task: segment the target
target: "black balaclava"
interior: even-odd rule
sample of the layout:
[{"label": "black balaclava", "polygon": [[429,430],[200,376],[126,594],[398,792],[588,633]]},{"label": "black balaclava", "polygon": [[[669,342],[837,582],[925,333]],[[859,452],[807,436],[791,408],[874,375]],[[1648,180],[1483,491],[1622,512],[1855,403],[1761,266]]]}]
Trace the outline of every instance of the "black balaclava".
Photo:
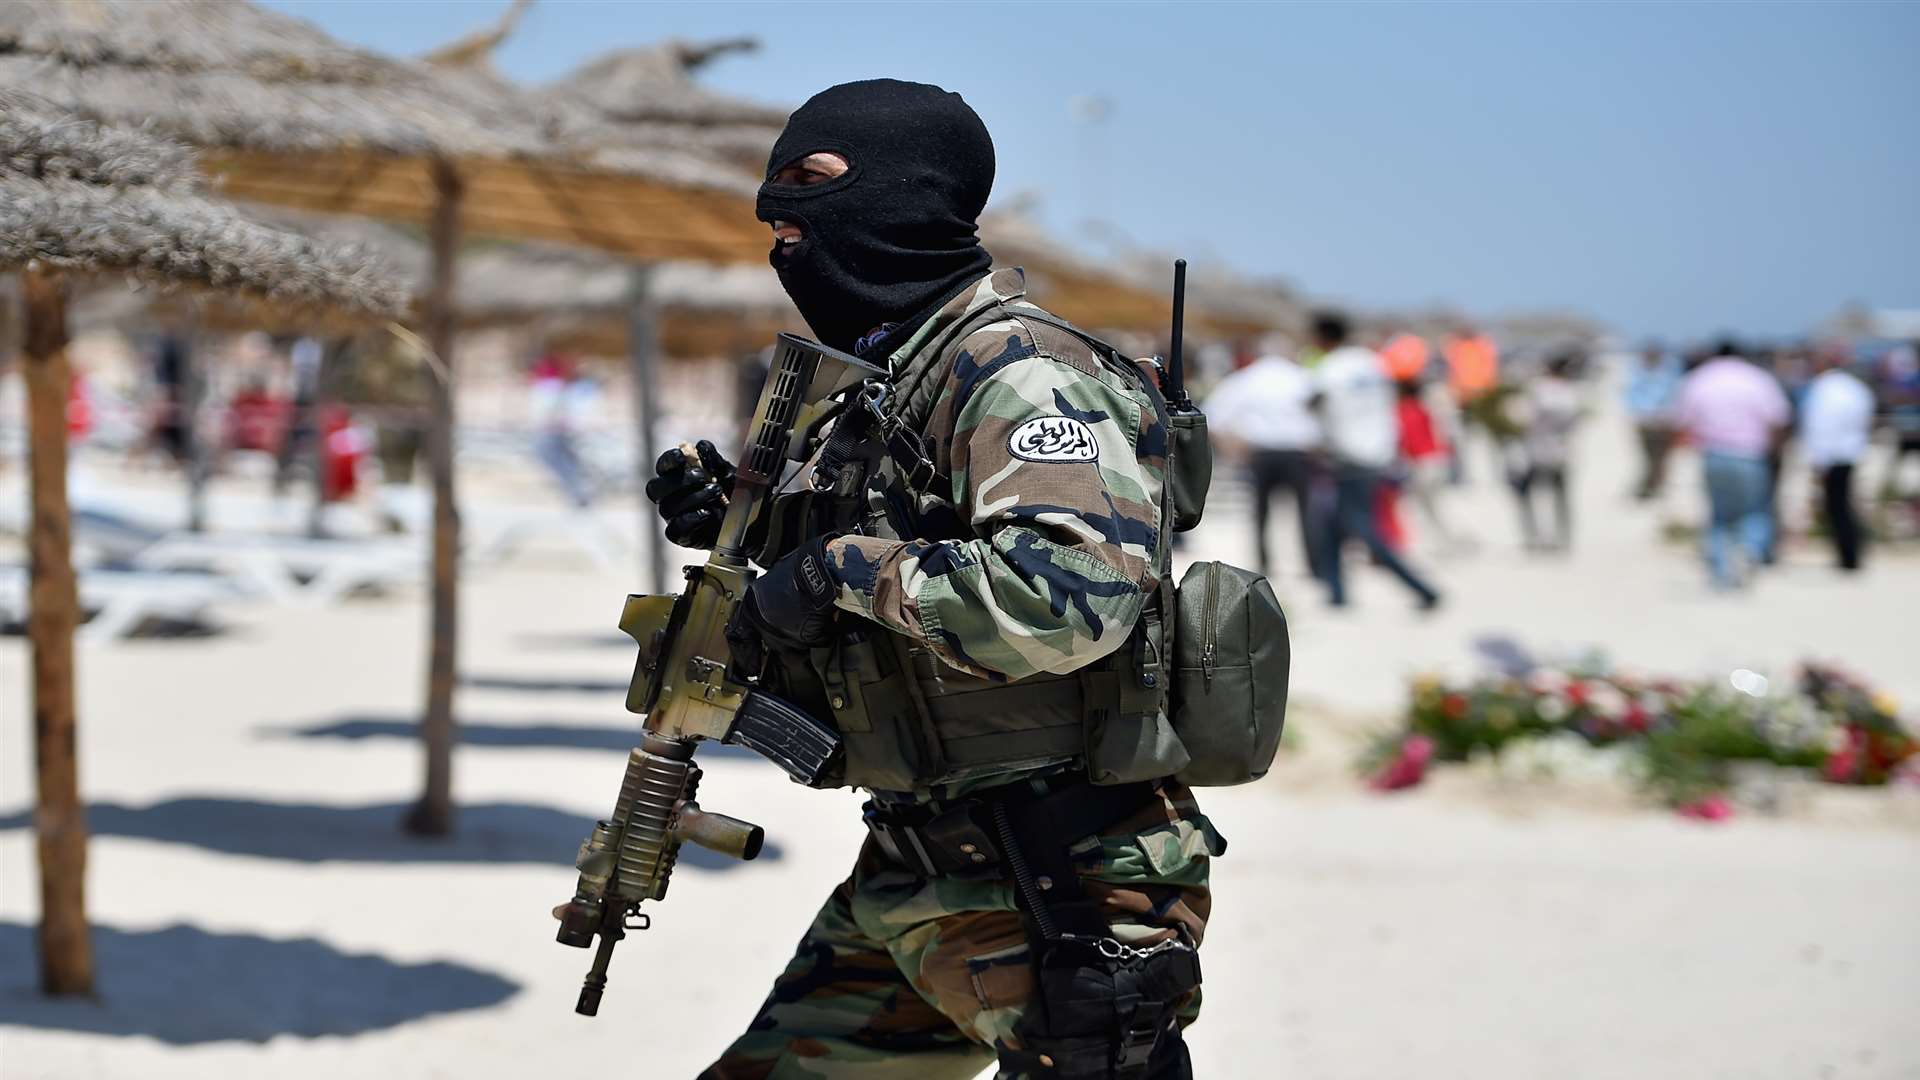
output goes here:
[{"label": "black balaclava", "polygon": [[[756,207],[759,220],[794,222],[804,233],[799,243],[775,247],[769,258],[790,298],[822,343],[844,350],[900,341],[960,289],[991,270],[991,257],[978,241],[975,224],[991,189],[995,166],[992,142],[984,124],[959,95],[925,84],[883,79],[841,84],[815,95],[793,113],[773,149]],[[850,166],[844,175],[809,186],[771,183],[774,172],[811,154],[830,151],[844,155]],[[865,343],[860,339],[882,326],[889,331]]]}]

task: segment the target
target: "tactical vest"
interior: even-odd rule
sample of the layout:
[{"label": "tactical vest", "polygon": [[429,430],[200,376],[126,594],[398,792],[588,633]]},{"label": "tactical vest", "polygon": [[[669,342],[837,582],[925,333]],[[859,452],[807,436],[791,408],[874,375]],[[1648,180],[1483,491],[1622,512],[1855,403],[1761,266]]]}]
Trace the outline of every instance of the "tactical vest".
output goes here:
[{"label": "tactical vest", "polygon": [[[1067,675],[1037,674],[1012,683],[994,682],[949,667],[921,644],[874,623],[843,616],[838,638],[828,646],[776,656],[769,674],[789,699],[834,722],[846,742],[843,786],[925,794],[932,788],[1070,763],[1083,767],[1097,784],[1125,783],[1174,775],[1189,760],[1167,717],[1172,642],[1162,614],[1174,610],[1169,563],[1130,636],[1116,651]],[[784,491],[769,504],[762,566],[807,538],[825,532],[854,532],[891,539],[970,539],[970,533],[956,508],[933,492],[913,490],[877,439],[864,456],[864,480],[855,491]],[[973,314],[929,346],[935,362],[916,366],[896,384],[896,413],[909,431],[924,432],[950,364],[946,355],[977,328],[1015,315],[1080,333],[1035,308],[994,305]],[[1146,387],[1139,370],[1110,352],[1089,349],[1100,362]],[[1162,491],[1162,531],[1170,524],[1170,496]],[[1165,406],[1149,386],[1147,395],[1165,420]]]},{"label": "tactical vest", "polygon": [[[1171,776],[1194,786],[1227,786],[1260,778],[1272,764],[1283,730],[1290,657],[1285,615],[1264,576],[1222,563],[1196,562],[1176,588],[1167,543],[1156,588],[1124,643],[1115,651],[1066,675],[1039,674],[1010,683],[988,681],[947,666],[921,644],[874,623],[845,618],[837,641],[804,654],[778,655],[770,676],[789,699],[836,724],[846,744],[842,785],[925,795],[944,785],[980,783],[1065,764],[1080,768],[1097,784],[1122,784]],[[1212,471],[1204,416],[1192,408],[1169,409],[1154,378],[1103,342],[1036,308],[1001,303],[977,312],[930,347],[936,362],[917,366],[897,382],[898,417],[909,431],[924,432],[948,366],[944,354],[977,328],[1011,315],[1072,333],[1107,368],[1140,387],[1168,434],[1168,455],[1159,511],[1161,535],[1192,528],[1200,519]],[[762,566],[804,539],[826,532],[852,532],[892,539],[965,540],[971,535],[958,510],[923,485],[916,489],[878,439],[864,449],[863,468],[843,471],[838,489],[784,493],[770,506]]]}]

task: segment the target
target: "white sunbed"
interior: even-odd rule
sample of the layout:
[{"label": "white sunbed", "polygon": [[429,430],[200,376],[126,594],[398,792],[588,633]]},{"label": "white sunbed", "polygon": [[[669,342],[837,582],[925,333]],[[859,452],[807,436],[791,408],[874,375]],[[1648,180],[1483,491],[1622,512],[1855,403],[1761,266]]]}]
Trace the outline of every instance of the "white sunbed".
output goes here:
[{"label": "white sunbed", "polygon": [[243,592],[277,601],[321,605],[332,603],[361,587],[392,587],[422,579],[426,555],[421,541],[407,538],[321,539],[265,533],[196,533],[156,529],[121,513],[109,505],[76,502],[72,517],[76,549],[124,569],[170,574],[186,571],[204,571],[228,576]]},{"label": "white sunbed", "polygon": [[[214,575],[157,572],[134,570],[90,569],[79,572],[78,593],[83,616],[89,616],[76,635],[82,641],[104,641],[133,635],[156,618],[186,624],[201,622],[207,608],[239,594],[233,582]],[[30,588],[27,568],[19,566],[0,566],[0,621],[25,622]]]},{"label": "white sunbed", "polygon": [[321,606],[335,602],[360,588],[386,588],[416,582],[424,576],[425,551],[419,540],[338,540],[256,534],[209,534],[171,533],[134,553],[129,561],[136,568],[159,571],[203,569],[232,576],[251,591],[272,600]]}]

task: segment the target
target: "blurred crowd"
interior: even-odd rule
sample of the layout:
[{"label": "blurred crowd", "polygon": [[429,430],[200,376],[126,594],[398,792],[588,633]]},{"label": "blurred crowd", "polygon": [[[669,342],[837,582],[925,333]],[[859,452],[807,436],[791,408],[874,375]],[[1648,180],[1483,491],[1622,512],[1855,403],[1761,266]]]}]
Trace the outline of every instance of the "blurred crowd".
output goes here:
[{"label": "blurred crowd", "polygon": [[[1703,550],[1713,583],[1723,589],[1739,589],[1760,569],[1777,561],[1783,519],[1780,504],[1782,483],[1795,459],[1810,472],[1819,500],[1816,526],[1832,547],[1835,564],[1846,573],[1861,569],[1873,518],[1889,538],[1909,533],[1915,497],[1900,475],[1906,458],[1920,452],[1920,370],[1915,343],[1867,339],[1772,347],[1724,340],[1709,348],[1679,352],[1647,345],[1625,379],[1626,406],[1636,428],[1643,461],[1636,495],[1643,500],[1658,497],[1666,483],[1668,459],[1676,446],[1689,445],[1699,452],[1708,508]],[[1857,475],[1882,432],[1892,454],[1877,491],[1856,492]],[[1888,513],[1862,515],[1862,502]]]},{"label": "blurred crowd", "polygon": [[[1430,337],[1388,325],[1361,334],[1344,314],[1325,310],[1313,316],[1305,341],[1271,338],[1258,350],[1244,350],[1204,399],[1215,445],[1244,471],[1253,502],[1253,529],[1262,570],[1274,574],[1269,527],[1277,497],[1291,502],[1307,571],[1337,608],[1347,603],[1345,555],[1351,547],[1407,587],[1420,611],[1438,606],[1442,590],[1412,556],[1411,534],[1426,530],[1421,552],[1441,559],[1474,553],[1482,542],[1449,513],[1450,492],[1483,470],[1512,493],[1520,548],[1536,556],[1569,552],[1576,532],[1570,478],[1575,433],[1586,418],[1600,364],[1586,345],[1536,349],[1506,357],[1490,336],[1465,324]],[[1634,497],[1651,501],[1663,492],[1673,450],[1686,445],[1699,453],[1707,511],[1699,538],[1709,580],[1718,589],[1737,590],[1777,557],[1781,533],[1780,484],[1789,467],[1807,468],[1819,496],[1812,529],[1832,545],[1835,565],[1848,572],[1860,569],[1870,529],[1854,477],[1881,430],[1893,454],[1874,499],[1883,533],[1898,534],[1919,503],[1901,480],[1901,465],[1920,450],[1920,371],[1914,343],[1866,340],[1777,348],[1746,347],[1729,340],[1683,352],[1651,344],[1627,363],[1621,387],[1642,457]]]},{"label": "blurred crowd", "polygon": [[[1292,518],[1303,570],[1337,607],[1349,602],[1348,579],[1356,556],[1402,583],[1420,611],[1443,602],[1433,565],[1509,540],[1532,557],[1564,555],[1575,540],[1574,438],[1602,392],[1618,392],[1640,455],[1632,497],[1655,502],[1672,488],[1670,463],[1683,447],[1698,455],[1703,515],[1697,533],[1708,578],[1717,588],[1738,589],[1779,558],[1782,480],[1803,469],[1814,492],[1810,531],[1848,572],[1864,565],[1869,539],[1920,536],[1920,477],[1903,481],[1903,465],[1920,454],[1920,366],[1914,342],[1861,338],[1777,347],[1726,341],[1682,350],[1653,344],[1603,365],[1594,345],[1502,349],[1491,335],[1463,322],[1436,333],[1356,320],[1332,310],[1315,313],[1300,339],[1278,336],[1231,353],[1231,369],[1204,389],[1203,402],[1217,450],[1245,476],[1259,564],[1275,576],[1276,508]],[[161,334],[134,341],[132,377],[77,369],[68,413],[73,436],[105,449],[125,448],[134,464],[171,464],[194,485],[234,470],[267,475],[274,494],[312,493],[311,532],[322,533],[326,505],[362,499],[392,532],[423,525],[424,443],[435,371],[419,342],[384,330],[330,340],[251,333],[199,339]],[[626,457],[634,450],[594,362],[530,340],[500,358],[493,414],[463,423],[461,444],[525,463],[562,505],[583,509],[631,482]],[[725,437],[724,416],[678,416],[690,395],[709,409],[737,399],[744,417],[765,376],[764,356],[708,366],[666,395],[668,444],[690,431]],[[1513,508],[1512,524],[1472,521],[1452,504],[1461,486],[1482,481],[1502,485]],[[1861,477],[1863,461],[1875,445],[1885,448],[1870,491]]]},{"label": "blurred crowd", "polygon": [[[174,467],[194,486],[225,473],[266,474],[276,498],[303,492],[313,501],[312,530],[322,532],[321,507],[369,499],[390,532],[413,531],[423,512],[414,486],[424,478],[426,441],[435,373],[422,342],[381,329],[346,338],[275,336],[260,332],[203,338],[161,333],[131,340],[131,368],[102,378],[77,365],[69,394],[69,435],[102,450],[124,450],[133,467]],[[511,359],[506,394],[512,453],[529,463],[564,504],[583,509],[592,506],[612,480],[585,437],[606,421],[601,381],[592,363],[562,351],[542,348]]]}]

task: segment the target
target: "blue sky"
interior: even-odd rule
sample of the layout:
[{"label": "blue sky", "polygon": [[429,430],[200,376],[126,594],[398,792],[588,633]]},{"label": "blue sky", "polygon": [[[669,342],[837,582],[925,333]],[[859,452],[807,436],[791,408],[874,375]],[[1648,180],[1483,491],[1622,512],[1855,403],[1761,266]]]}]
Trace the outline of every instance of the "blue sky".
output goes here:
[{"label": "blue sky", "polygon": [[[496,58],[504,74],[534,82],[553,78],[604,50],[671,37],[761,36],[761,52],[717,61],[704,76],[714,88],[788,105],[833,82],[883,75],[934,82],[963,93],[994,132],[999,162],[996,200],[1033,192],[1048,223],[1066,235],[1093,237],[1089,221],[1105,220],[1133,243],[1288,278],[1314,296],[1377,305],[1446,301],[1480,312],[1549,307],[1587,311],[1629,334],[1796,333],[1847,302],[1920,307],[1920,4],[1371,4],[1329,5],[1049,3],[612,3],[545,0]],[[488,21],[504,2],[272,0],[344,39],[393,53],[418,53]],[[1089,96],[1112,103],[1099,126],[1075,120],[1072,102]]]}]

